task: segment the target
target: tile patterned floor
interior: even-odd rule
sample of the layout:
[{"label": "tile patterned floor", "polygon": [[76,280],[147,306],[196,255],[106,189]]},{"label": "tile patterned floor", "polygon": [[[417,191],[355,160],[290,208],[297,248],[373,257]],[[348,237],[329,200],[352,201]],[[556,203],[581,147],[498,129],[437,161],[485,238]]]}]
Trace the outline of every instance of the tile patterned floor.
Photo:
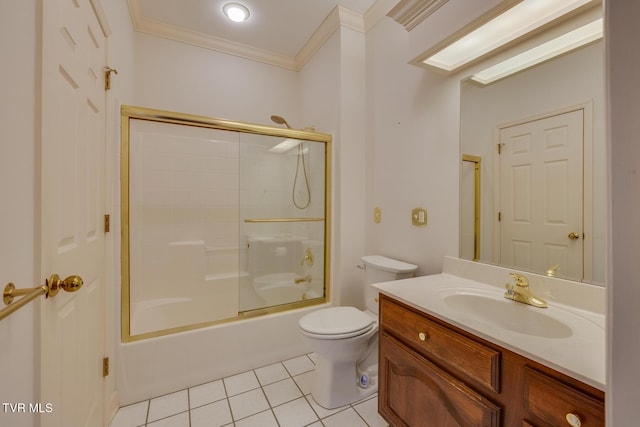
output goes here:
[{"label": "tile patterned floor", "polygon": [[324,409],[313,400],[310,394],[311,375],[315,366],[313,353],[287,360],[155,398],[120,408],[110,427],[214,427],[218,426],[241,427],[385,427],[389,425],[377,414],[377,395],[359,402],[332,410]]}]

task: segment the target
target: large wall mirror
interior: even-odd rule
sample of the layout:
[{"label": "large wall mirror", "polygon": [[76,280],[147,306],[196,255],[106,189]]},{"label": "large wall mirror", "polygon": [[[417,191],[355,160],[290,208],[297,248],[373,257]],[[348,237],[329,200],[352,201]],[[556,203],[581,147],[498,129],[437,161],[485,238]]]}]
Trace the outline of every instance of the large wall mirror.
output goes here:
[{"label": "large wall mirror", "polygon": [[[467,78],[461,82],[461,198],[460,257],[578,281],[605,285],[606,146],[603,40],[602,39],[485,86]],[[562,25],[569,26],[591,21],[602,15],[599,7]]]},{"label": "large wall mirror", "polygon": [[122,340],[131,341],[327,302],[329,289],[330,165],[331,136],[323,133],[296,130],[127,106],[122,106],[121,182],[122,214]]}]

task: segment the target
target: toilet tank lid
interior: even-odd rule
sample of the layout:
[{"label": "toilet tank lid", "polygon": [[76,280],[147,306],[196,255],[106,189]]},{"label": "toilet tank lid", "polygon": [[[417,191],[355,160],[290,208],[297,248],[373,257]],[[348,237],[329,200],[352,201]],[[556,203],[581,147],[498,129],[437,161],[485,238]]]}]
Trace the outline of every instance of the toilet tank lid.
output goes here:
[{"label": "toilet tank lid", "polygon": [[401,261],[378,255],[371,255],[367,256],[363,256],[362,259],[366,265],[371,265],[383,270],[392,272],[397,273],[408,273],[413,272],[417,270],[418,266]]}]

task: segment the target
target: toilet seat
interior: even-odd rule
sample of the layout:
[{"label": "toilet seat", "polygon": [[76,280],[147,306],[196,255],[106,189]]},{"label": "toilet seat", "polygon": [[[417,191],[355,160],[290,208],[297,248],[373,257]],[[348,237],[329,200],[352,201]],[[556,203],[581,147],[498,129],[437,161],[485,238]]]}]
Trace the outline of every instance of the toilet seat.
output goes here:
[{"label": "toilet seat", "polygon": [[371,330],[375,324],[375,319],[354,307],[332,307],[315,311],[302,317],[299,322],[300,329],[305,333],[320,339],[338,339],[354,337],[365,333]]}]

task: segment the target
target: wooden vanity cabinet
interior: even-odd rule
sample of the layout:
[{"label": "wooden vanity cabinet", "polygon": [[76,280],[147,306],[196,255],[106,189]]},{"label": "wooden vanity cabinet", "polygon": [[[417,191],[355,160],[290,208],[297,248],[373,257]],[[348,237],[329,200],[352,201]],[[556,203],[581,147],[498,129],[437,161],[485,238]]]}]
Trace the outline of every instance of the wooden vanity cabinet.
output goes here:
[{"label": "wooden vanity cabinet", "polygon": [[380,294],[379,385],[379,413],[393,426],[426,427],[447,427],[451,426],[478,427],[554,427],[570,426],[591,427],[604,426],[604,392],[446,323],[434,317],[410,307],[388,296]]}]

